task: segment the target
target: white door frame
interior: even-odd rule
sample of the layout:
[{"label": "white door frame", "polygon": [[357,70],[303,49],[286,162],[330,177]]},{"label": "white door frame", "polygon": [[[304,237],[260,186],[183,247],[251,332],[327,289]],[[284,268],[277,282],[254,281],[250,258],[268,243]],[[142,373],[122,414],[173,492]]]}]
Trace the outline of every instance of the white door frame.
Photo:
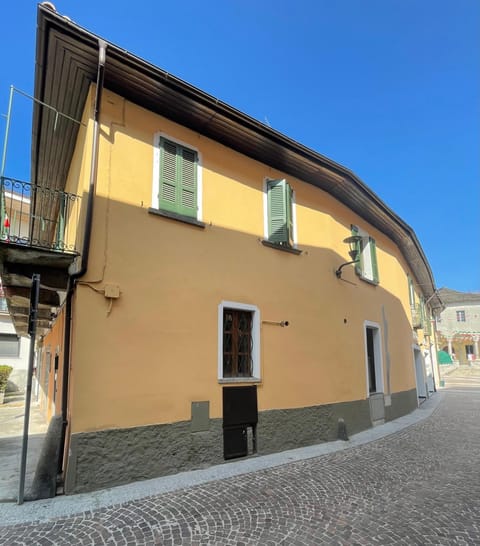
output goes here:
[{"label": "white door frame", "polygon": [[428,393],[434,392],[434,375],[432,357],[432,348],[429,344],[425,343],[425,348],[423,351],[424,361],[425,365],[426,381],[428,389]]},{"label": "white door frame", "polygon": [[417,395],[417,400],[421,397],[426,399],[428,396],[426,383],[426,379],[425,366],[421,349],[419,346],[414,344],[412,347],[413,362]]},{"label": "white door frame", "polygon": [[376,390],[374,394],[384,393],[384,384],[383,361],[382,343],[381,328],[379,323],[366,320],[365,319],[363,327],[364,341],[365,358],[366,380],[366,390],[367,398],[370,398],[369,381],[369,369],[367,343],[367,329],[373,330],[374,357],[375,369],[375,376]]}]

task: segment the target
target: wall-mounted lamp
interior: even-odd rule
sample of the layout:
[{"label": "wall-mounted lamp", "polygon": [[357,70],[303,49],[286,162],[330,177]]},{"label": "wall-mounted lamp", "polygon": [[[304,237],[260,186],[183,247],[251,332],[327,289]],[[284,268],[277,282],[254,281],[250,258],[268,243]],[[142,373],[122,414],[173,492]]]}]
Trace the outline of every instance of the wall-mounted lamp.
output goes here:
[{"label": "wall-mounted lamp", "polygon": [[358,235],[354,235],[342,240],[349,245],[349,254],[351,258],[351,261],[346,262],[341,265],[335,272],[336,278],[341,278],[342,274],[342,269],[347,265],[359,262],[359,253],[358,244],[362,239],[362,237]]}]

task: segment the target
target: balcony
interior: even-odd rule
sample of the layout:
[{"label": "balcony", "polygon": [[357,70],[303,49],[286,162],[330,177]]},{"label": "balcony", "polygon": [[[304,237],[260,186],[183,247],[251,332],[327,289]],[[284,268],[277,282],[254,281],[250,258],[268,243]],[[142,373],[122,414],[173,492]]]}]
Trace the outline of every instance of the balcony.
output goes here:
[{"label": "balcony", "polygon": [[15,326],[18,335],[25,335],[27,331],[29,300],[32,274],[36,273],[40,274],[40,307],[39,334],[46,333],[51,325],[50,319],[54,318],[64,299],[69,277],[69,269],[78,255],[77,248],[77,236],[81,207],[81,199],[77,195],[10,178],[2,177],[0,181],[0,248],[1,282],[7,307]]},{"label": "balcony", "polygon": [[0,242],[69,253],[75,253],[76,235],[80,210],[81,200],[77,195],[36,185],[10,178],[2,177],[0,183],[1,204],[0,209]]}]

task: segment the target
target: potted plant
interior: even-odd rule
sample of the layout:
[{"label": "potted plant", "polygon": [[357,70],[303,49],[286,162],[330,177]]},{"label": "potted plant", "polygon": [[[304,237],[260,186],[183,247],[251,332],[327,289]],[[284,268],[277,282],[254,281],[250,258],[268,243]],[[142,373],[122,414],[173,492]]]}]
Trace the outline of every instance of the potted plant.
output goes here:
[{"label": "potted plant", "polygon": [[0,404],[3,404],[4,400],[4,397],[8,381],[8,379],[13,369],[11,366],[5,365],[0,365]]}]

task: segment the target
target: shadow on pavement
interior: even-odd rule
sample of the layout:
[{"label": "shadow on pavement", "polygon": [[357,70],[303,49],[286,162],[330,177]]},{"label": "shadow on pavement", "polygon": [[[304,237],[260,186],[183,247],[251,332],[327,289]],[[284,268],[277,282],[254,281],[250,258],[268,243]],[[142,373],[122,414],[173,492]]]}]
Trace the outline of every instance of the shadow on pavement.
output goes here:
[{"label": "shadow on pavement", "polygon": [[[25,412],[24,401],[15,401],[0,405],[0,502],[16,502],[18,493],[24,421]],[[31,408],[27,455],[27,463],[25,485],[26,493],[31,489],[37,465],[48,428],[43,415],[37,403],[33,403]]]}]

